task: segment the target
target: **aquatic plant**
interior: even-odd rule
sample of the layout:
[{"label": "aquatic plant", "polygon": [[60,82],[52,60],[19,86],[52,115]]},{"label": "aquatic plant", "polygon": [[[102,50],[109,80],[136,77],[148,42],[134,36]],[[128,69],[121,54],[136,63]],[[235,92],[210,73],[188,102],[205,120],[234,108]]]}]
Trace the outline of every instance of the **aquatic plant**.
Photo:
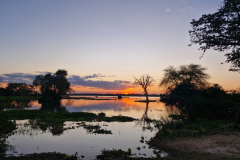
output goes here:
[{"label": "aquatic plant", "polygon": [[142,135],[140,142],[143,143],[144,143],[144,137]]},{"label": "aquatic plant", "polygon": [[107,150],[103,149],[102,151],[102,155],[98,155],[97,158],[97,159],[106,160],[116,157],[122,157],[124,156],[126,158],[130,158],[131,153],[131,149],[129,147],[128,151],[124,151],[120,149],[118,150],[114,149],[110,150]]},{"label": "aquatic plant", "polygon": [[111,130],[97,129],[99,130],[95,130],[94,132],[91,133],[100,134],[112,134]]},{"label": "aquatic plant", "polygon": [[94,121],[94,120],[99,121],[114,122],[112,121],[125,122],[130,122],[135,120],[134,118],[125,116],[120,116],[104,117],[100,117],[93,113],[83,112],[72,112],[74,113],[66,112],[54,112],[46,110],[9,110],[4,112],[10,116],[8,117],[12,120],[37,119],[44,121],[49,121],[53,122],[60,121]]},{"label": "aquatic plant", "polygon": [[65,158],[67,160],[77,160],[77,156],[78,152],[77,152],[73,155],[66,155]]},{"label": "aquatic plant", "polygon": [[0,154],[4,154],[7,150],[8,148],[8,146],[4,140],[0,140]]},{"label": "aquatic plant", "polygon": [[98,114],[98,117],[105,117],[106,115],[106,114],[102,112]]}]

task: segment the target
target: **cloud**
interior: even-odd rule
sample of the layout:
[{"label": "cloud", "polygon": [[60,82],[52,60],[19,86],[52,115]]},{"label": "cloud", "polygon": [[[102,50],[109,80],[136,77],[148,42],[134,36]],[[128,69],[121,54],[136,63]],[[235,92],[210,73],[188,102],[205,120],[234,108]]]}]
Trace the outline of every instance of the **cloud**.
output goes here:
[{"label": "cloud", "polygon": [[35,71],[37,74],[38,72],[38,76],[40,74],[44,75],[49,73],[54,74],[53,72],[49,72],[47,71],[43,72],[39,71]]},{"label": "cloud", "polygon": [[107,77],[103,75],[102,75],[98,73],[99,74],[87,75],[89,76],[84,76],[84,79],[96,78],[103,77]]},{"label": "cloud", "polygon": [[192,9],[192,7],[187,7],[190,9]]},{"label": "cloud", "polygon": [[86,77],[75,76],[77,75],[73,75],[68,78],[68,79],[71,84],[72,85],[76,85],[80,86],[89,87],[97,88],[109,90],[123,90],[131,87],[135,87],[135,85],[134,85],[129,81],[116,80],[114,81],[98,81],[88,80],[84,78]]},{"label": "cloud", "polygon": [[4,82],[17,83],[21,83],[32,84],[32,82],[35,78],[37,76],[32,74],[18,73],[13,73],[11,74],[2,74],[1,77],[2,77]]},{"label": "cloud", "polygon": [[0,82],[3,82],[3,77],[0,76]]},{"label": "cloud", "polygon": [[[89,75],[81,77],[76,75],[69,75],[67,78],[68,80],[71,84],[71,86],[75,86],[79,88],[82,87],[87,87],[103,89],[110,90],[123,90],[132,87],[136,87],[130,81],[114,80],[114,81],[92,80],[90,79],[93,78],[106,77],[106,76],[99,74],[92,74],[94,75]],[[34,74],[18,73],[14,73],[10,74],[4,74],[0,75],[0,82],[15,83],[22,83],[31,84],[38,74]],[[36,72],[38,73],[45,74],[50,72]]]},{"label": "cloud", "polygon": [[167,7],[166,12],[170,12],[170,9],[168,8]]}]

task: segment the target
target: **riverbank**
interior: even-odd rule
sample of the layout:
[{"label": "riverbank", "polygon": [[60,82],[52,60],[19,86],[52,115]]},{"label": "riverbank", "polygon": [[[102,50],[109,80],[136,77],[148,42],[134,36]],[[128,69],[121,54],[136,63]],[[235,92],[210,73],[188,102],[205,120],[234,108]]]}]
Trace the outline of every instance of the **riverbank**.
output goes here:
[{"label": "riverbank", "polygon": [[230,132],[222,132],[214,134],[196,136],[188,137],[171,138],[161,139],[155,139],[149,143],[152,146],[161,150],[165,151],[170,154],[169,155],[168,157],[163,159],[176,160],[193,160],[191,159],[198,160],[214,160],[219,159],[217,160],[236,159],[240,159],[240,131],[232,131]]}]

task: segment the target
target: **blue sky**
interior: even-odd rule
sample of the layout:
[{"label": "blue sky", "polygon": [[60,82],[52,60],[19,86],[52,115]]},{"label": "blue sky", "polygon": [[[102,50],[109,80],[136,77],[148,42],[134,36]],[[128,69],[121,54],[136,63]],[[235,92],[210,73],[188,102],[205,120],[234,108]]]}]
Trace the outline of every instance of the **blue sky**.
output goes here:
[{"label": "blue sky", "polygon": [[[105,81],[112,85],[115,82],[126,81],[127,84],[134,81],[133,76],[138,77],[144,74],[150,74],[156,81],[156,86],[163,76],[163,70],[170,65],[177,66],[193,63],[200,64],[208,68],[208,72],[211,77],[210,82],[214,83],[218,83],[227,89],[236,89],[239,85],[239,74],[228,71],[230,64],[219,65],[225,61],[224,53],[210,50],[206,52],[203,58],[199,59],[202,53],[196,45],[189,47],[190,39],[188,32],[191,28],[190,24],[191,20],[200,18],[202,14],[206,14],[216,12],[222,0],[154,0],[62,0],[40,0],[36,1],[28,0],[0,0],[0,76],[4,78],[4,74],[25,74],[34,75],[40,72],[54,72],[58,69],[66,69],[70,75],[74,76],[83,77],[90,75],[99,74],[103,77],[92,77],[90,81]],[[101,88],[101,84],[93,86],[89,85],[88,87],[97,87]],[[158,92],[156,87],[153,92]]]}]

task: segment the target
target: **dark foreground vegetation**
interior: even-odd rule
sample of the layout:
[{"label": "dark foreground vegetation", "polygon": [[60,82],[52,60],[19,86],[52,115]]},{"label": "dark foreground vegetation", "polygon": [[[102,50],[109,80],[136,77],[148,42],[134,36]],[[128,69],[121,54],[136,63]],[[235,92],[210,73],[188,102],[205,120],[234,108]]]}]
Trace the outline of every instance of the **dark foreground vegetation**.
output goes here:
[{"label": "dark foreground vegetation", "polygon": [[34,154],[27,155],[16,157],[12,156],[8,157],[1,157],[1,154],[0,156],[1,160],[65,160],[67,159],[72,160],[76,160],[77,158],[73,156],[71,157],[65,154],[61,153],[41,153],[37,154],[38,153]]},{"label": "dark foreground vegetation", "polygon": [[99,121],[111,122],[116,121],[123,122],[127,122],[135,120],[134,118],[130,117],[123,116],[119,116],[105,117],[105,116],[104,112],[102,115],[101,113],[98,115],[93,113],[83,112],[72,112],[74,113],[66,112],[54,112],[46,110],[9,110],[7,111],[3,112],[9,116],[9,119],[14,120],[34,119],[37,119],[43,121],[53,121],[51,122],[60,121]]}]

